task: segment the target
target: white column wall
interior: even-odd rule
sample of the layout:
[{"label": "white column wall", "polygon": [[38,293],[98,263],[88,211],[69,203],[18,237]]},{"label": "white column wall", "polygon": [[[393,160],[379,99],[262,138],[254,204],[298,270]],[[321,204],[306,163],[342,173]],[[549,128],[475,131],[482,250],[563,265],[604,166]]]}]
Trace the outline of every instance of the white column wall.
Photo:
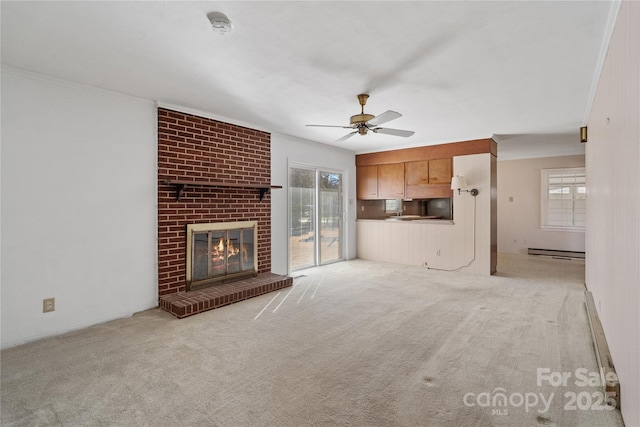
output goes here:
[{"label": "white column wall", "polygon": [[[43,337],[54,335],[132,314],[157,305],[156,238],[156,111],[155,103],[23,72],[3,65],[2,72],[2,142],[1,179],[2,185],[1,238],[1,347],[5,348]],[[43,313],[43,298],[55,297],[55,312]]]},{"label": "white column wall", "polygon": [[[480,154],[453,157],[453,174],[465,177],[470,190],[474,188],[480,192],[475,198],[466,192],[459,193],[454,190],[454,220],[455,224],[454,241],[456,252],[463,255],[462,261],[464,266],[475,256],[475,260],[463,271],[491,275],[491,153]],[[474,236],[474,217],[475,219],[475,239]]]}]

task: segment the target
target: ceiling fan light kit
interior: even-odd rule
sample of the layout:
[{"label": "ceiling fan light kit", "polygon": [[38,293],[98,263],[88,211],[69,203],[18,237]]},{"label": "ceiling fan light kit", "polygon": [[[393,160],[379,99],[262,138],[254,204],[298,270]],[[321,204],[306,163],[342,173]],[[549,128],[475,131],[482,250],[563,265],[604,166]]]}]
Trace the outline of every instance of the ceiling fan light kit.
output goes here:
[{"label": "ceiling fan light kit", "polygon": [[386,134],[395,136],[408,137],[416,133],[411,131],[378,127],[379,125],[403,116],[400,113],[389,110],[377,116],[365,113],[364,108],[369,97],[369,94],[360,94],[356,96],[361,106],[361,113],[350,117],[350,126],[328,125],[306,125],[316,127],[328,127],[351,128],[356,130],[344,136],[336,141],[337,142],[345,140],[357,133],[364,136],[370,131],[377,133]]}]

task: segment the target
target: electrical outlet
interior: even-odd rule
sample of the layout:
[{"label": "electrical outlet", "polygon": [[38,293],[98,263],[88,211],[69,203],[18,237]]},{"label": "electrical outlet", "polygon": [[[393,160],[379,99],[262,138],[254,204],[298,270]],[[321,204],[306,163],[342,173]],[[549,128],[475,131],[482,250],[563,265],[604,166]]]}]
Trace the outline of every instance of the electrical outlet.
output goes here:
[{"label": "electrical outlet", "polygon": [[428,262],[426,260],[424,263],[425,268],[426,267],[428,266]]},{"label": "electrical outlet", "polygon": [[43,313],[55,311],[55,298],[46,298],[48,299],[43,299]]},{"label": "electrical outlet", "polygon": [[364,212],[365,208],[363,204],[361,207],[361,211]]},{"label": "electrical outlet", "polygon": [[437,251],[437,256],[440,256],[441,254],[441,252],[439,248]]}]

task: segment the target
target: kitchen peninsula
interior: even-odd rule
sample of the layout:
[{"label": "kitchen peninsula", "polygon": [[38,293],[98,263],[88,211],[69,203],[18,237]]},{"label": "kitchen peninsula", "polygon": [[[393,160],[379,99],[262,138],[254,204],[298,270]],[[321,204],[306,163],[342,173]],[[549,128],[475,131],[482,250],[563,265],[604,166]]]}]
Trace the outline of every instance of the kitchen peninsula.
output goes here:
[{"label": "kitchen peninsula", "polygon": [[[356,155],[357,217],[357,252],[359,258],[401,264],[426,266],[427,268],[487,274],[495,274],[497,257],[496,196],[496,167],[497,145],[492,138]],[[468,191],[451,191],[451,177],[457,175],[466,177],[469,187],[480,191],[474,198]]]}]

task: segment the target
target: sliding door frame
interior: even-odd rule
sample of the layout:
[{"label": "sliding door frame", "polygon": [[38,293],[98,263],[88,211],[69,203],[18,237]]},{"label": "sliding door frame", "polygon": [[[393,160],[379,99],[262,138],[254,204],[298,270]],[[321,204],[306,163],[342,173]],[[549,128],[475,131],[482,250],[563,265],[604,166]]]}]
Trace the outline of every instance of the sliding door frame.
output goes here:
[{"label": "sliding door frame", "polygon": [[[347,213],[347,202],[346,198],[347,192],[346,188],[348,172],[346,170],[306,163],[289,161],[287,169],[287,196],[288,200],[287,207],[287,264],[289,272],[342,261],[346,259],[347,249],[346,241],[347,235],[346,225]],[[314,186],[314,203],[315,207],[314,212],[314,261],[313,265],[303,266],[292,269],[291,262],[292,216],[291,213],[292,206],[291,187],[291,169],[305,169],[314,171],[315,177]],[[320,211],[320,173],[333,173],[340,174],[340,200],[341,204],[339,241],[340,245],[340,256],[336,259],[321,263],[321,258],[320,247],[321,241],[319,232],[321,224]]]}]

